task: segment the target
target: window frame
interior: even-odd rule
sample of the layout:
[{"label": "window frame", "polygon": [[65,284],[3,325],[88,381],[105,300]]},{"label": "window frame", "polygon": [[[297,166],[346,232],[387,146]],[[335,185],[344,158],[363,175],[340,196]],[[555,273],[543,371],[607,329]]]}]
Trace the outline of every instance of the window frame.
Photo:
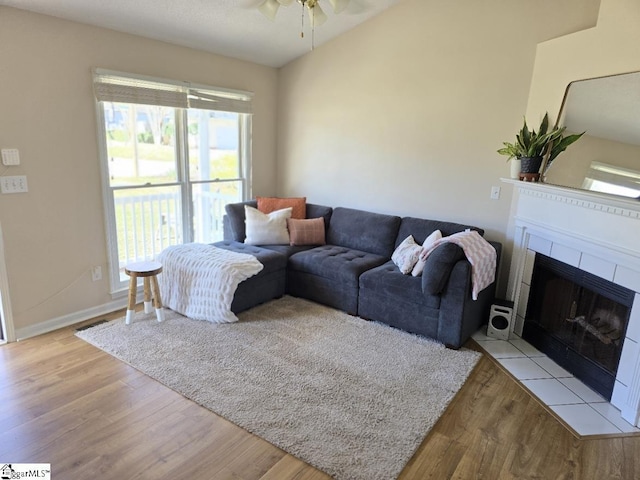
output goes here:
[{"label": "window frame", "polygon": [[[238,154],[239,158],[238,178],[191,180],[189,176],[188,113],[190,109],[171,105],[175,108],[177,177],[175,183],[159,183],[147,187],[179,186],[181,192],[182,236],[183,242],[193,241],[194,236],[193,215],[193,186],[200,184],[213,184],[233,182],[239,182],[241,191],[241,200],[245,201],[252,197],[252,121],[251,106],[252,92],[201,85],[96,68],[93,69],[94,91],[97,77],[110,76],[159,84],[195,92],[211,92],[219,94],[225,98],[231,98],[230,108],[235,108],[233,97],[243,98],[247,105],[248,111],[238,112],[239,122]],[[144,184],[125,187],[113,187],[110,181],[107,139],[107,131],[105,119],[105,101],[99,99],[97,93],[94,97],[96,108],[98,147],[102,195],[104,210],[104,220],[110,283],[110,295],[114,299],[126,296],[128,281],[120,280],[117,231],[114,192],[129,188],[145,188]],[[200,110],[203,102],[200,98],[196,98],[196,104],[192,108]],[[225,109],[203,108],[214,111],[230,111]]]}]

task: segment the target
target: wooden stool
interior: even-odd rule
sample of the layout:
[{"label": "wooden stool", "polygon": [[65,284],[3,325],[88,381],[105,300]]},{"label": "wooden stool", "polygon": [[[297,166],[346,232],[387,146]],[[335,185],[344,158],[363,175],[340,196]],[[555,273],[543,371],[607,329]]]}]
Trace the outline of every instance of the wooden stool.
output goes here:
[{"label": "wooden stool", "polygon": [[125,323],[129,325],[135,314],[135,310],[137,290],[137,278],[142,276],[144,287],[144,313],[152,313],[152,294],[157,319],[159,323],[164,320],[164,313],[157,279],[157,275],[162,272],[162,266],[159,262],[153,261],[145,261],[125,265],[125,273],[130,276],[128,306],[126,314]]}]

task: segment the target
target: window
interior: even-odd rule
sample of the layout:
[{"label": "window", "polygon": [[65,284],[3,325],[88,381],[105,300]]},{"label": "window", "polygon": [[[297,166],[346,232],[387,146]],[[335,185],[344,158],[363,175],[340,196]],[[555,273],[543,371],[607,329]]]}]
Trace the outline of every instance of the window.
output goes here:
[{"label": "window", "polygon": [[125,288],[128,280],[123,268],[127,263],[152,259],[167,246],[188,242],[210,243],[222,239],[222,220],[225,204],[250,198],[249,173],[250,169],[251,97],[249,93],[224,90],[97,70],[94,74],[94,87],[98,108],[98,117],[101,128],[100,142],[112,292]]}]

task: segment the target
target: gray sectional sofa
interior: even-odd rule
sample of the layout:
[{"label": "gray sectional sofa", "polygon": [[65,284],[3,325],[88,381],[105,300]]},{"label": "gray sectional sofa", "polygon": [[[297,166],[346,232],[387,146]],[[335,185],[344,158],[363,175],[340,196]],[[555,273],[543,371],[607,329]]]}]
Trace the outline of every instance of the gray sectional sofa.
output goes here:
[{"label": "gray sectional sofa", "polygon": [[[244,205],[257,206],[255,201],[227,204],[224,228],[225,240],[214,244],[221,248],[254,255],[265,267],[263,272],[239,284],[231,309],[236,313],[285,294],[309,299],[373,321],[378,321],[409,332],[432,338],[452,348],[459,348],[488,318],[489,309],[495,295],[495,282],[481,292],[475,302],[471,297],[471,267],[460,247],[451,243],[441,245],[428,257],[423,276],[403,275],[390,259],[395,248],[410,234],[420,245],[429,234],[438,229],[445,236],[471,228],[483,234],[482,230],[467,225],[408,217],[401,217],[339,207],[333,209],[322,205],[306,204],[307,218],[325,218],[326,245],[312,246],[265,245],[253,246],[245,244]],[[496,250],[499,264],[502,244],[490,242]]]}]

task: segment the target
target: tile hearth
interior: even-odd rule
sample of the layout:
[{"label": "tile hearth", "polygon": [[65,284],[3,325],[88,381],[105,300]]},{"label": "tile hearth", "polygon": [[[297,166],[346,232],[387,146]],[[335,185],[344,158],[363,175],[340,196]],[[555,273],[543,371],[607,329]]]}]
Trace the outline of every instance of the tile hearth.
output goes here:
[{"label": "tile hearth", "polygon": [[487,336],[485,326],[472,337],[481,348],[517,380],[533,395],[553,412],[579,436],[640,433],[640,429],[633,426],[620,417],[620,411],[611,405],[608,401],[558,365],[551,359],[533,347],[529,343],[512,333],[509,341],[493,339]]}]

